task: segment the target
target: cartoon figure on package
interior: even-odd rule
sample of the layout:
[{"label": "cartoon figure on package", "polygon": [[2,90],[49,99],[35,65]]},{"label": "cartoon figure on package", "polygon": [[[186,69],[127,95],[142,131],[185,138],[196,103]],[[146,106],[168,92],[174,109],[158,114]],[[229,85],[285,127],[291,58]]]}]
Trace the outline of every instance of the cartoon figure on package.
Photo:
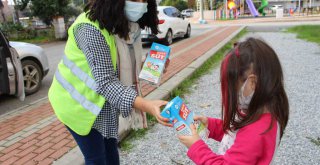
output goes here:
[{"label": "cartoon figure on package", "polygon": [[159,65],[153,65],[153,68],[152,69],[156,71],[158,71],[159,67]]},{"label": "cartoon figure on package", "polygon": [[150,68],[151,69],[153,65],[153,63],[151,62],[147,62],[147,68]]}]

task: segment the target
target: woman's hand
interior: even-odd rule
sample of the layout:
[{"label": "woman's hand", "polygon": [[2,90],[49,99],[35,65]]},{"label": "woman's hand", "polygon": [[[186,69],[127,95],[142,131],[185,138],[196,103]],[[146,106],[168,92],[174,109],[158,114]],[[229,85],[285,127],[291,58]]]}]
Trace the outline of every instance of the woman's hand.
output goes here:
[{"label": "woman's hand", "polygon": [[206,128],[208,128],[208,118],[204,116],[194,116],[194,120],[196,121],[200,121],[201,123],[205,125]]},{"label": "woman's hand", "polygon": [[168,58],[165,64],[164,74],[165,73],[167,72],[167,69],[170,64],[170,59]]},{"label": "woman's hand", "polygon": [[143,97],[138,96],[135,101],[134,104],[134,108],[136,108],[144,112],[148,113],[156,118],[159,123],[166,126],[172,127],[172,124],[169,123],[169,119],[165,118],[160,115],[160,108],[168,103],[167,101],[159,100],[148,100],[141,98]]},{"label": "woman's hand", "polygon": [[186,136],[179,135],[178,137],[181,143],[182,143],[188,148],[189,148],[196,142],[201,139],[196,130],[196,128],[194,124],[191,124],[190,126],[192,133],[192,135]]}]

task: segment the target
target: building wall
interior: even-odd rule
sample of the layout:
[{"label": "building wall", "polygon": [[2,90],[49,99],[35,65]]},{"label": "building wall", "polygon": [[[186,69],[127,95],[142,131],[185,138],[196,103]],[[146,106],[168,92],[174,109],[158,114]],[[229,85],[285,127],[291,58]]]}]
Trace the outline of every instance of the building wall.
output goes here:
[{"label": "building wall", "polygon": [[[273,1],[269,2],[269,7],[273,6],[271,5],[282,5],[284,9],[288,9],[292,8],[294,9],[299,6],[299,1],[280,1],[274,2],[276,1]],[[300,2],[301,8],[305,8],[310,6],[310,1],[308,0],[301,0]],[[320,7],[320,0],[313,0],[311,4],[311,7]]]}]

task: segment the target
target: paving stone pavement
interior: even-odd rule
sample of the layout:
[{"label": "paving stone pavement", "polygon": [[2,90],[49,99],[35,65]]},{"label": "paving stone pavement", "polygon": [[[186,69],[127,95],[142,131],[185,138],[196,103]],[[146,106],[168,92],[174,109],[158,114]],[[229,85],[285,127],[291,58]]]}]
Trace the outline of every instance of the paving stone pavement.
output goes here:
[{"label": "paving stone pavement", "polygon": [[[58,121],[54,115],[51,107],[46,99],[36,105],[9,114],[0,116],[0,164],[3,165],[16,164],[20,165],[39,164],[43,165],[50,164],[61,158],[77,146],[72,137],[63,125]],[[242,26],[222,26],[220,27],[216,27],[209,31],[197,37],[186,39],[172,46],[172,51],[171,62],[167,72],[162,79],[162,84],[164,84],[171,79],[172,79],[188,66],[214,48],[219,45],[221,47],[220,43],[230,36],[233,36],[243,28]],[[156,90],[156,88],[147,84],[143,84],[143,94],[146,96]]]}]

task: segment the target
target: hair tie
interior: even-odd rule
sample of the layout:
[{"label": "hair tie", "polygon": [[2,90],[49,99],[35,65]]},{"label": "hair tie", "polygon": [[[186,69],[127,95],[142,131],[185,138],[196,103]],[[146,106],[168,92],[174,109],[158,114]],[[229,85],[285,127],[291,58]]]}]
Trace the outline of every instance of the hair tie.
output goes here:
[{"label": "hair tie", "polygon": [[240,47],[236,47],[235,51],[235,55],[239,58],[240,57],[239,48]]}]

